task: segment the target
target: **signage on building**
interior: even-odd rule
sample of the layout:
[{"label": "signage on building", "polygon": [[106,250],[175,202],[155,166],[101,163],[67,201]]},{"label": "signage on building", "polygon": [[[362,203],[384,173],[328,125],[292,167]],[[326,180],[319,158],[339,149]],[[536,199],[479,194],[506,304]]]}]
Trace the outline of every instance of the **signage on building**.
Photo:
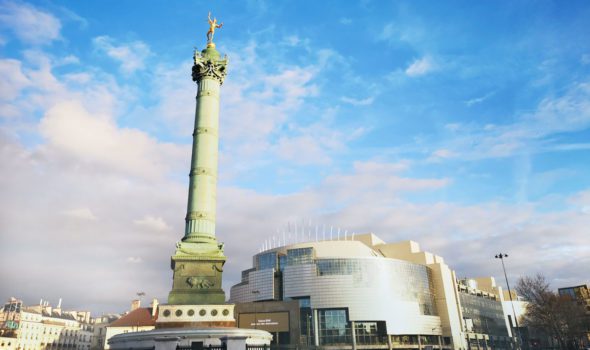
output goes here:
[{"label": "signage on building", "polygon": [[19,323],[15,321],[11,320],[5,322],[5,328],[10,329],[18,329],[19,327]]},{"label": "signage on building", "polygon": [[289,332],[289,312],[263,312],[261,313],[240,313],[238,319],[238,328],[253,328],[265,330],[269,332]]}]

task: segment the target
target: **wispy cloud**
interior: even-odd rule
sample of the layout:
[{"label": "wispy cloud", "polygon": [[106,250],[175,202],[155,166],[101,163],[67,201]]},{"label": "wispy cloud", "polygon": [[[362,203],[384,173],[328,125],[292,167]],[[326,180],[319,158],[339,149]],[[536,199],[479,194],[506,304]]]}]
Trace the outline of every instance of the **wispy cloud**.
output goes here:
[{"label": "wispy cloud", "polygon": [[55,40],[60,38],[61,22],[56,17],[49,13],[39,9],[29,4],[10,1],[3,1],[0,5],[0,25],[7,27],[7,29],[12,30],[17,38],[26,43],[37,45],[40,44],[47,44]]},{"label": "wispy cloud", "polygon": [[455,153],[447,149],[439,149],[435,151],[434,151],[427,160],[427,161],[434,162],[438,162],[442,160],[451,158],[455,157]]},{"label": "wispy cloud", "polygon": [[464,102],[468,107],[471,107],[473,105],[478,104],[486,100],[491,97],[496,93],[494,92],[490,92],[482,96],[470,99]]},{"label": "wispy cloud", "polygon": [[127,43],[117,44],[115,40],[108,36],[100,36],[93,39],[93,42],[96,48],[103,52],[105,52],[108,56],[117,61],[121,64],[121,69],[124,73],[129,74],[145,68],[145,60],[151,53],[148,45],[141,41],[135,41]]},{"label": "wispy cloud", "polygon": [[167,224],[163,218],[148,215],[140,219],[134,220],[133,223],[147,229],[157,231],[166,231],[172,228]]},{"label": "wispy cloud", "polygon": [[435,65],[431,57],[426,56],[419,59],[417,59],[408,66],[405,71],[406,75],[413,77],[424,75],[434,70],[436,66]]},{"label": "wispy cloud", "polygon": [[448,149],[459,158],[476,159],[491,158],[512,156],[523,152],[531,153],[578,148],[583,149],[586,144],[574,144],[566,143],[562,145],[549,137],[554,134],[574,132],[587,129],[590,125],[590,82],[573,83],[561,96],[553,96],[542,99],[533,112],[519,115],[515,123],[494,125],[460,124],[455,123],[445,126],[452,134],[448,140],[434,147]]},{"label": "wispy cloud", "polygon": [[85,220],[95,221],[98,219],[97,218],[91,210],[87,208],[75,208],[77,209],[72,209],[64,211],[63,214],[72,217]]},{"label": "wispy cloud", "polygon": [[129,257],[125,260],[129,263],[136,264],[138,264],[143,262],[143,259],[140,257],[136,257],[133,256]]},{"label": "wispy cloud", "polygon": [[12,59],[0,59],[0,75],[3,77],[0,81],[0,100],[12,100],[19,96],[21,90],[30,85],[31,83],[30,79],[22,72],[22,64],[20,61]]},{"label": "wispy cloud", "polygon": [[371,105],[374,101],[374,97],[368,97],[364,99],[359,99],[343,96],[345,97],[341,97],[340,101],[356,106],[364,106]]}]

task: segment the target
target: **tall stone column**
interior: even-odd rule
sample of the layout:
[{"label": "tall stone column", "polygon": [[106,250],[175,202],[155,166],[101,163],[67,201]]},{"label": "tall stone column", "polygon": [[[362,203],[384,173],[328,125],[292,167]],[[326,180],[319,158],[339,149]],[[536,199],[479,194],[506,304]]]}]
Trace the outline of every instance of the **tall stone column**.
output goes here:
[{"label": "tall stone column", "polygon": [[174,272],[173,287],[168,299],[168,304],[220,304],[225,302],[225,294],[221,286],[221,272],[226,258],[223,253],[223,245],[218,243],[215,233],[216,215],[216,198],[218,163],[218,139],[220,87],[226,75],[227,57],[221,58],[211,41],[202,52],[195,51],[192,77],[198,86],[194,129],[187,211],[184,237],[177,244],[177,248],[171,263]]}]

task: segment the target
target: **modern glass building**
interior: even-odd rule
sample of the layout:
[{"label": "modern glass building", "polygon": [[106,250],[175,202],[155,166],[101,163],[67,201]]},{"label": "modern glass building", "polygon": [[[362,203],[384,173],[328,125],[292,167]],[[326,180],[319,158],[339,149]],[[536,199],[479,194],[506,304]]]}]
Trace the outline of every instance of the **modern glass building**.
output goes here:
[{"label": "modern glass building", "polygon": [[[487,330],[508,339],[501,305],[472,300],[461,292],[454,272],[446,265],[441,257],[420,250],[417,243],[410,241],[387,244],[371,233],[346,240],[299,243],[266,250],[254,256],[253,267],[242,272],[242,281],[231,288],[230,301],[237,304],[236,315],[240,327],[258,327],[268,330],[266,324],[273,324],[275,331],[275,341],[279,343],[355,349],[423,349],[467,349],[467,332],[461,302],[465,303],[475,313],[466,318],[479,326],[484,321]],[[282,320],[287,324],[278,325],[273,316],[280,311],[280,301],[290,304],[298,302],[297,317],[292,317],[293,307]],[[272,301],[271,310],[264,305]]]}]

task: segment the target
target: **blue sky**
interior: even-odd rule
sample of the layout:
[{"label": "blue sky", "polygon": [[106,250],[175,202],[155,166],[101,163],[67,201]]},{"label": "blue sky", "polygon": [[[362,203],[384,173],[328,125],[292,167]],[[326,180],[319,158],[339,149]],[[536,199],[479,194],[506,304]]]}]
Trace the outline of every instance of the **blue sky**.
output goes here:
[{"label": "blue sky", "polygon": [[192,50],[205,46],[208,10],[225,24],[216,34],[217,49],[230,57],[229,74],[222,89],[218,235],[229,257],[224,281],[226,292],[264,242],[294,223],[340,227],[351,232],[373,232],[387,241],[414,239],[426,250],[443,256],[459,276],[494,276],[501,282],[501,269],[492,256],[500,252],[509,253],[509,277],[514,283],[519,276],[543,272],[555,287],[588,282],[590,261],[590,142],[590,40],[590,7],[586,1],[454,2],[318,1],[160,2],[0,1],[0,153],[4,174],[0,180],[2,213],[0,217],[2,273],[10,283],[1,283],[0,297],[19,296],[28,301],[64,297],[66,305],[100,311],[121,311],[139,289],[164,300],[170,285],[169,256],[182,234],[196,87],[190,77]]}]

